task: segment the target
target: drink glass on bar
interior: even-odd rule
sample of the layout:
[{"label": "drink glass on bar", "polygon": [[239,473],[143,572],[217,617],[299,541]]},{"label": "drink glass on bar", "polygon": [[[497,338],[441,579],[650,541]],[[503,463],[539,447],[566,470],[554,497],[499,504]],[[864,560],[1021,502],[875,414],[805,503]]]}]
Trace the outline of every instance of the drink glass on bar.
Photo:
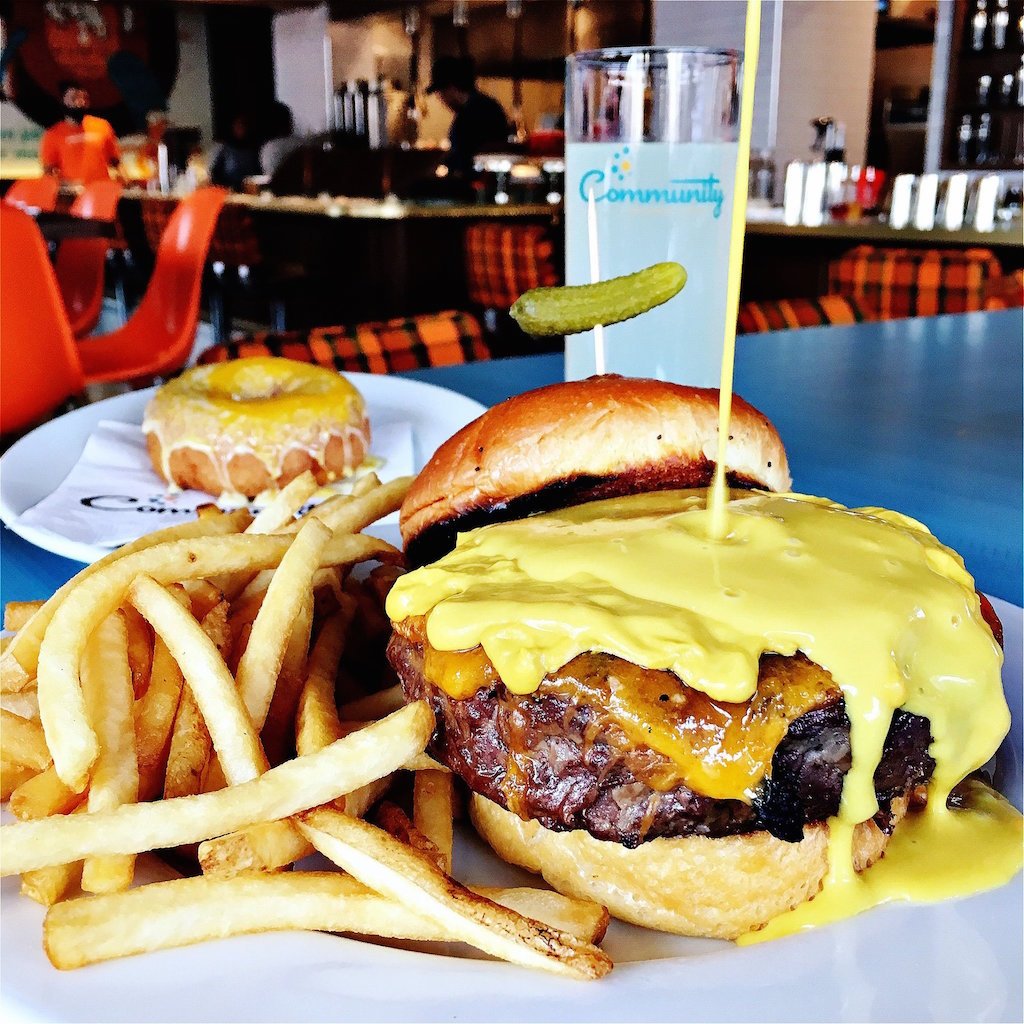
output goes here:
[{"label": "drink glass on bar", "polygon": [[[737,51],[679,47],[626,47],[578,53],[568,58],[566,93],[566,283],[573,285],[591,281],[587,203],[594,203],[601,280],[631,273],[657,262],[673,259],[685,267],[688,277],[684,290],[660,307],[633,320],[603,328],[604,370],[701,386],[719,385],[739,118],[741,56]],[[593,331],[566,338],[566,378],[577,379],[592,375],[601,364]]]}]

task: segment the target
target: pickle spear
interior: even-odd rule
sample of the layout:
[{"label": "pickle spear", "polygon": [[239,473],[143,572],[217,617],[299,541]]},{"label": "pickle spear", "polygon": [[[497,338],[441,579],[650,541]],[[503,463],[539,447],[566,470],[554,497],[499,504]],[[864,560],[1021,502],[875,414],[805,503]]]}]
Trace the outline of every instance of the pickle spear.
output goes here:
[{"label": "pickle spear", "polygon": [[677,262],[661,262],[635,273],[587,285],[537,288],[526,292],[511,307],[510,314],[526,333],[536,336],[567,335],[589,330],[599,325],[608,325],[630,319],[669,300],[683,288],[687,278],[686,270]]}]

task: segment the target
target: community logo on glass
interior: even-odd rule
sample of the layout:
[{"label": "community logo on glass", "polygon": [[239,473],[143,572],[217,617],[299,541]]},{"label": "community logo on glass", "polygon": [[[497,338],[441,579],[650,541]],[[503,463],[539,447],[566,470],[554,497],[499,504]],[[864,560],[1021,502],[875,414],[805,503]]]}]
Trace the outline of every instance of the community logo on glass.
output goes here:
[{"label": "community logo on glass", "polygon": [[578,188],[580,199],[587,202],[592,192],[595,203],[606,202],[614,204],[668,205],[711,205],[713,218],[719,218],[725,201],[725,194],[721,179],[712,173],[702,177],[672,178],[660,187],[642,187],[623,184],[636,167],[628,145],[612,153],[612,162],[608,172],[597,168],[590,169],[581,176]]}]

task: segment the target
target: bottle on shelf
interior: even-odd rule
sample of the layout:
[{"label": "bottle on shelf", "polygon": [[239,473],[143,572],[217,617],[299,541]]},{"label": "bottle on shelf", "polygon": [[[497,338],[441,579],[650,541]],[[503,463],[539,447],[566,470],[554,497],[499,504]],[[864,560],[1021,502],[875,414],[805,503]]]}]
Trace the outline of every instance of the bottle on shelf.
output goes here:
[{"label": "bottle on shelf", "polygon": [[1002,77],[1000,91],[1000,95],[1001,105],[1008,108],[1013,106],[1014,101],[1013,92],[1014,94],[1015,77],[1013,73],[1007,73]]},{"label": "bottle on shelf", "polygon": [[991,162],[992,151],[991,147],[992,117],[988,112],[980,114],[976,135],[975,162],[978,166],[984,166]]},{"label": "bottle on shelf", "polygon": [[976,92],[977,103],[979,107],[988,107],[990,102],[992,79],[991,74],[984,74],[978,77]]},{"label": "bottle on shelf", "polygon": [[993,50],[1002,50],[1006,48],[1009,23],[1009,0],[997,0],[997,6],[992,18],[991,38]]},{"label": "bottle on shelf", "polygon": [[970,35],[971,49],[977,52],[982,51],[985,47],[988,24],[987,0],[976,0],[974,13],[971,22],[971,30]]},{"label": "bottle on shelf", "polygon": [[1018,107],[1024,108],[1024,55],[1022,55],[1021,64],[1016,73],[1016,101]]},{"label": "bottle on shelf", "polygon": [[972,145],[974,138],[974,131],[972,118],[968,113],[962,116],[957,133],[957,163],[961,166],[967,166],[971,163]]}]

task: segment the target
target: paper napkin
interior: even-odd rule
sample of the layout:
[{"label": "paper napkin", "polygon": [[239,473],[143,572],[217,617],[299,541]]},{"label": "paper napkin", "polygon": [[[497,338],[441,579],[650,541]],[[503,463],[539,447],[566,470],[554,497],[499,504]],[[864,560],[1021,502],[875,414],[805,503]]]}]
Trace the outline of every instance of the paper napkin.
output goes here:
[{"label": "paper napkin", "polygon": [[[89,437],[80,458],[59,487],[19,517],[18,523],[47,530],[76,542],[113,548],[160,528],[194,517],[197,506],[213,501],[209,494],[192,490],[169,493],[166,484],[152,469],[141,427],[114,421],[100,421]],[[391,422],[373,426],[371,449],[374,459],[381,464],[374,468],[383,481],[414,473],[412,426],[406,422]]]}]

